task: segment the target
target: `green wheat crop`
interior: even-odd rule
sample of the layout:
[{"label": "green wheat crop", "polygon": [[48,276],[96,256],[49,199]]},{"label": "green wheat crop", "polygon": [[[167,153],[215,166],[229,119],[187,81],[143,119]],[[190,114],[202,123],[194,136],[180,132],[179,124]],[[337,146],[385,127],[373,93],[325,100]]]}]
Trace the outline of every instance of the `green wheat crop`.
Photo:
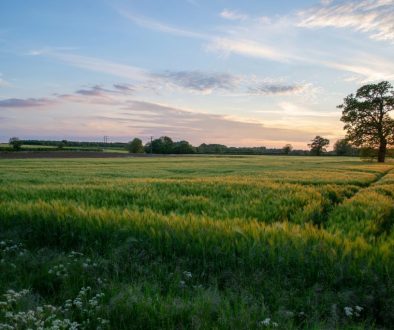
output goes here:
[{"label": "green wheat crop", "polygon": [[366,163],[351,158],[243,156],[235,157],[195,157],[165,158],[0,160],[0,329],[56,328],[65,329],[189,329],[390,329],[394,321],[394,165]]}]

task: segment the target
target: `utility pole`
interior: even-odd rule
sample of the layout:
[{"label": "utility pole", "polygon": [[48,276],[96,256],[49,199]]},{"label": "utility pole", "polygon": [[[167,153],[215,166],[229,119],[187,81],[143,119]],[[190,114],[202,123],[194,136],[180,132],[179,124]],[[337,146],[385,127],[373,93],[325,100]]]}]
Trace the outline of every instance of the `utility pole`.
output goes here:
[{"label": "utility pole", "polygon": [[109,136],[104,136],[103,139],[104,143],[107,144],[109,139]]},{"label": "utility pole", "polygon": [[151,149],[151,154],[153,154],[153,146],[152,142],[153,140],[153,136],[150,137],[151,143],[150,145]]}]

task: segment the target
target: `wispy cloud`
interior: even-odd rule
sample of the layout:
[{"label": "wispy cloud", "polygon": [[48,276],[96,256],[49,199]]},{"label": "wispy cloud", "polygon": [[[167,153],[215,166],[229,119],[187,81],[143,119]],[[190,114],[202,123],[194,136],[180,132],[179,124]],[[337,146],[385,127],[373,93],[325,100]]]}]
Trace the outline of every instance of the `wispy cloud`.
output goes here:
[{"label": "wispy cloud", "polygon": [[220,13],[220,17],[230,20],[242,20],[240,21],[247,19],[248,16],[247,15],[242,13],[235,10],[231,10],[225,9]]},{"label": "wispy cloud", "polygon": [[30,98],[26,99],[16,98],[8,98],[10,99],[6,99],[0,100],[0,108],[22,108],[39,107],[43,107],[51,105],[52,105],[57,102],[56,101],[51,99],[41,98]]},{"label": "wispy cloud", "polygon": [[361,83],[371,82],[375,81],[384,80],[394,80],[394,64],[392,61],[388,61],[387,59],[376,56],[364,54],[355,54],[352,59],[342,59],[337,61],[329,60],[321,60],[320,64],[334,69],[344,71],[352,74],[351,78],[346,78],[346,80],[352,80]]},{"label": "wispy cloud", "polygon": [[96,85],[88,89],[81,89],[76,91],[75,93],[78,94],[88,96],[102,96],[111,91],[105,89],[98,85]]},{"label": "wispy cloud", "polygon": [[[233,117],[222,115],[209,114],[185,110],[155,103],[147,102],[134,101],[127,104],[126,111],[121,117],[113,118],[113,120],[118,120],[123,123],[128,122],[129,127],[137,126],[141,129],[140,133],[146,136],[155,135],[155,136],[168,135],[187,139],[195,143],[210,142],[223,143],[237,145],[250,145],[250,140],[255,144],[276,144],[282,141],[293,141],[302,142],[307,141],[310,137],[311,133],[302,130],[282,129],[267,127],[261,124],[238,120]],[[145,126],[153,123],[160,124],[150,128]],[[143,113],[143,117],[137,116],[140,111]],[[227,133],[231,131],[231,138]],[[141,120],[136,122],[136,117]]]},{"label": "wispy cloud", "polygon": [[261,58],[279,62],[286,62],[295,57],[293,54],[285,53],[280,49],[270,45],[265,44],[261,42],[257,41],[239,38],[217,38],[207,45],[207,50],[210,51],[216,52],[224,56],[227,56],[233,53],[250,57]]},{"label": "wispy cloud", "polygon": [[117,88],[115,86],[119,85],[114,85],[115,89],[104,88],[103,86],[96,85],[89,87],[85,87],[77,90],[71,94],[65,94],[55,95],[59,100],[69,102],[99,104],[116,105],[123,104],[119,97],[124,95],[125,93]]},{"label": "wispy cloud", "polygon": [[350,1],[340,2],[336,1],[323,3],[323,7],[317,7],[299,12],[300,21],[298,25],[301,27],[314,28],[334,27],[335,28],[350,28],[354,30],[368,33],[371,39],[380,40],[386,40],[394,43],[394,0],[370,0],[354,1]]},{"label": "wispy cloud", "polygon": [[125,94],[131,94],[135,92],[135,87],[134,89],[133,85],[121,83],[117,83],[119,84],[114,84],[113,87],[118,91]]},{"label": "wispy cloud", "polygon": [[[88,104],[80,104],[75,111],[64,112],[60,110],[65,106],[60,103],[54,106],[53,111],[41,113],[39,118],[40,130],[33,129],[27,123],[24,117],[16,117],[6,124],[0,120],[0,129],[7,134],[16,134],[36,136],[58,136],[60,132],[67,132],[69,136],[91,137],[105,135],[116,136],[125,141],[132,136],[139,136],[146,139],[152,135],[156,137],[164,135],[168,135],[176,139],[185,139],[197,144],[204,142],[211,143],[220,143],[239,146],[244,145],[255,145],[276,146],[291,142],[296,145],[304,146],[306,142],[314,135],[307,130],[298,129],[280,128],[273,126],[266,126],[255,121],[249,121],[232,116],[199,112],[157,103],[134,100],[127,100],[116,106],[111,105],[111,112],[107,106],[93,108]],[[27,100],[20,100],[17,106],[26,105]],[[92,96],[80,95],[87,98]],[[59,115],[54,118],[54,113]]]},{"label": "wispy cloud", "polygon": [[202,39],[210,39],[210,36],[205,34],[193,31],[186,29],[173,26],[150,18],[135,14],[123,9],[117,9],[118,13],[132,22],[137,25],[148,29],[161,32],[178,36],[183,37]]},{"label": "wispy cloud", "polygon": [[205,94],[209,94],[216,90],[223,90],[230,91],[235,90],[239,87],[240,79],[239,77],[226,73],[220,73],[212,72],[210,73],[198,71],[165,71],[167,72],[155,75],[160,79],[169,84],[189,90],[199,92]]},{"label": "wispy cloud", "polygon": [[131,85],[127,84],[118,83],[113,85],[113,89],[105,88],[99,85],[95,85],[91,87],[86,88],[78,90],[74,93],[87,96],[104,96],[110,94],[115,94],[130,95],[134,93],[134,89]]},{"label": "wispy cloud", "polygon": [[66,64],[76,67],[81,68],[92,71],[105,73],[120,77],[129,78],[127,79],[136,80],[147,79],[148,75],[146,71],[140,68],[124,64],[122,64],[97,58],[95,57],[83,56],[67,52],[54,51],[50,49],[43,49],[39,50],[33,50],[29,52],[30,55],[37,56],[45,56],[56,59]]},{"label": "wispy cloud", "polygon": [[233,54],[247,57],[258,58],[275,62],[290,64],[304,65],[323,68],[328,68],[348,73],[359,82],[368,82],[384,79],[391,80],[394,76],[394,63],[388,58],[374,50],[375,46],[367,47],[368,40],[363,44],[359,44],[355,41],[346,39],[347,45],[343,45],[344,39],[338,38],[335,52],[318,43],[312,42],[305,45],[303,38],[306,28],[330,26],[354,28],[368,33],[373,39],[394,39],[394,0],[366,0],[361,1],[347,1],[338,3],[334,1],[324,1],[318,6],[299,12],[292,13],[285,16],[271,17],[270,20],[250,17],[241,23],[235,21],[233,26],[222,31],[223,36],[212,39],[205,48],[209,51],[217,53],[221,56],[226,57]]},{"label": "wispy cloud", "polygon": [[264,83],[262,84],[258,84],[255,86],[249,87],[249,91],[251,94],[258,95],[290,95],[299,94],[304,92],[309,88],[311,87],[311,84],[295,84],[291,85],[277,84]]},{"label": "wispy cloud", "polygon": [[[77,55],[66,52],[62,53],[45,50],[46,51],[35,51],[29,52],[37,56],[47,56],[58,60],[72,66],[88,70],[105,73],[119,77],[127,78],[129,81],[133,81],[133,84],[115,84],[112,89],[106,89],[98,85],[92,86],[87,89],[81,89],[76,91],[75,95],[63,95],[63,98],[79,100],[81,99],[74,96],[93,96],[97,98],[106,96],[105,102],[112,102],[107,94],[133,94],[139,91],[182,91],[205,94],[210,94],[219,91],[238,94],[240,93],[258,95],[299,93],[307,89],[307,85],[302,85],[286,84],[280,82],[274,81],[271,85],[267,85],[266,77],[259,78],[222,72],[207,72],[196,70],[187,70],[173,71],[169,70],[162,72],[150,72],[138,67],[108,61],[93,57]],[[237,43],[231,43],[232,49],[240,53],[258,51],[250,56],[261,56],[278,59],[280,56],[284,61],[286,57],[275,50],[265,49],[261,46],[252,45],[251,42],[244,41]]]}]

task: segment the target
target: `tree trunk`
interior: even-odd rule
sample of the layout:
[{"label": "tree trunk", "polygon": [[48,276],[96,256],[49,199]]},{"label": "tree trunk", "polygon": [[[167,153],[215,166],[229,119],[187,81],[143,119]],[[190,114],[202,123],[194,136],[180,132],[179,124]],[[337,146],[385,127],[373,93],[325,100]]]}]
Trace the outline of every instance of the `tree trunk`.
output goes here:
[{"label": "tree trunk", "polygon": [[386,153],[387,145],[387,141],[381,141],[379,146],[378,155],[378,162],[383,163],[385,162]]}]

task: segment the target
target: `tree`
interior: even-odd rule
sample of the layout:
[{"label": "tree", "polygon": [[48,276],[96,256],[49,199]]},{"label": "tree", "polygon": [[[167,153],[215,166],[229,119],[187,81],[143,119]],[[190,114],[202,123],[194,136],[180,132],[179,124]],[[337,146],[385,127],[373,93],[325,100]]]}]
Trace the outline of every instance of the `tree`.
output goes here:
[{"label": "tree", "polygon": [[377,149],[378,158],[378,162],[384,162],[386,155],[388,145],[393,144],[394,140],[394,120],[389,116],[389,112],[394,110],[394,88],[387,80],[376,84],[369,84],[361,87],[357,90],[356,95],[350,94],[344,100],[343,104],[339,105],[338,108],[342,109],[342,114],[341,121],[345,123],[344,129],[347,131],[347,139],[356,146],[366,148]]},{"label": "tree", "polygon": [[307,145],[311,148],[310,152],[314,155],[319,156],[324,152],[326,152],[326,148],[325,147],[329,145],[329,140],[320,136],[316,136],[311,142],[313,142]]},{"label": "tree", "polygon": [[144,153],[144,148],[142,142],[142,140],[138,138],[134,138],[133,140],[129,142],[126,146],[126,150],[127,149],[129,153]]},{"label": "tree", "polygon": [[334,145],[333,149],[336,155],[339,156],[348,156],[355,155],[355,154],[357,150],[351,145],[347,139],[338,139]]},{"label": "tree", "polygon": [[228,149],[228,147],[224,145],[218,144],[208,144],[202,143],[197,149],[199,153],[206,154],[221,154],[226,153],[226,152]]},{"label": "tree", "polygon": [[20,150],[23,143],[23,141],[22,141],[17,137],[13,137],[9,139],[9,143],[13,148],[15,150]]},{"label": "tree", "polygon": [[173,153],[178,154],[191,154],[196,152],[196,149],[187,141],[181,140],[183,141],[176,142],[174,143],[173,152]]},{"label": "tree", "polygon": [[58,149],[62,149],[66,146],[67,146],[68,141],[66,140],[61,140],[59,144],[58,145]]},{"label": "tree", "polygon": [[173,153],[174,144],[173,140],[170,137],[164,136],[154,140],[150,143],[145,144],[145,151],[147,152],[151,152],[157,154],[169,154]]},{"label": "tree", "polygon": [[293,146],[290,144],[286,144],[282,149],[285,154],[287,155],[293,150]]}]

